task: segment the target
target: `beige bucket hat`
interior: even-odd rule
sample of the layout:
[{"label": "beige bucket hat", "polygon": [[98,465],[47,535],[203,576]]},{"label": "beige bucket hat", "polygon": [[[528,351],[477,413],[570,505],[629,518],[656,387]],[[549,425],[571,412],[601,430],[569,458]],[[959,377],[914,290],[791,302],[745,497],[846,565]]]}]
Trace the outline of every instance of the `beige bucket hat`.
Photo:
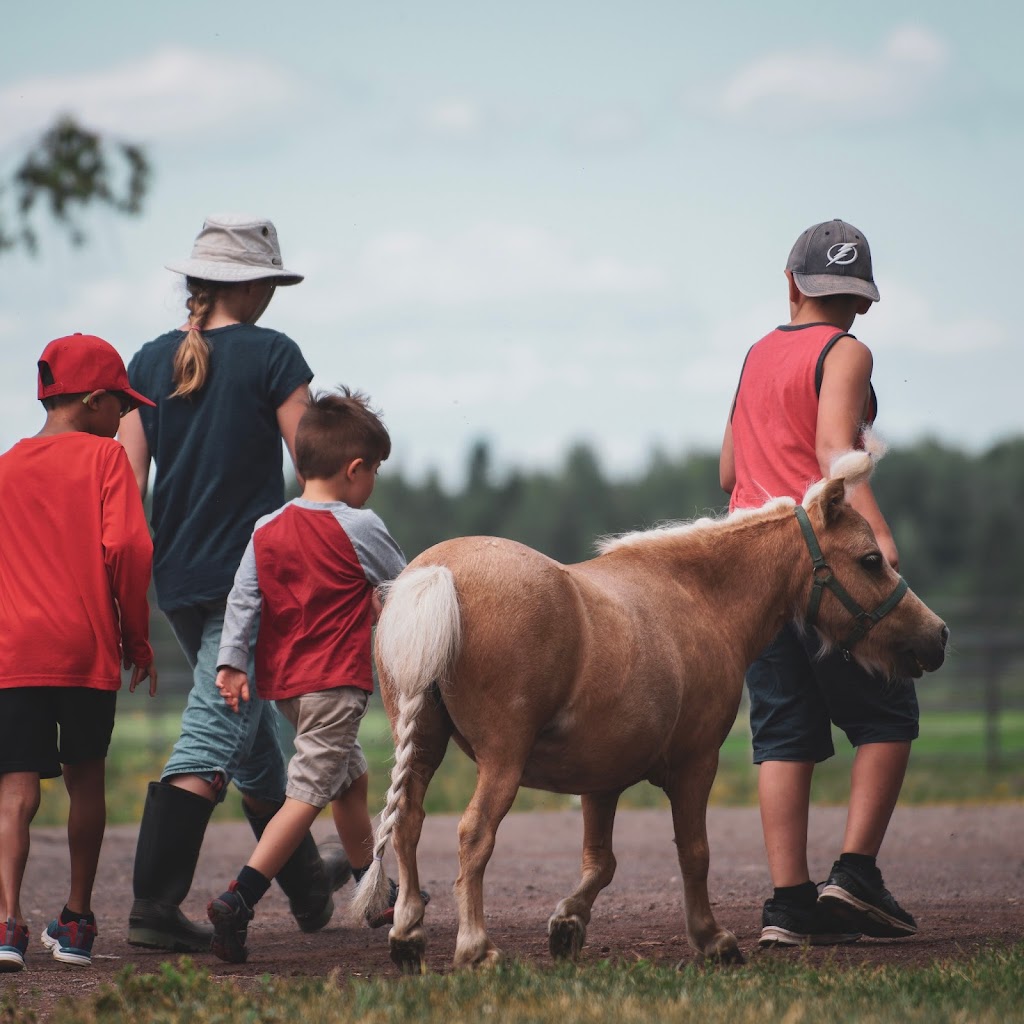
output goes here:
[{"label": "beige bucket hat", "polygon": [[301,282],[305,276],[284,268],[276,230],[271,220],[240,214],[217,214],[206,217],[202,230],[196,238],[190,259],[166,264],[166,268],[176,273],[209,281],[236,283],[272,278],[279,285],[292,285]]}]

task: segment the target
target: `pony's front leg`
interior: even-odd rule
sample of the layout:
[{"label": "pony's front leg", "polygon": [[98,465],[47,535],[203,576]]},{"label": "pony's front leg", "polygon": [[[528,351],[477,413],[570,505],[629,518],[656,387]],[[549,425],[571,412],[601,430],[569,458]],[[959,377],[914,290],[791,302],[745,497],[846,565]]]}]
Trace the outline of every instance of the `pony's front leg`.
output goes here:
[{"label": "pony's front leg", "polygon": [[581,880],[572,894],[560,901],[548,923],[549,947],[552,957],[576,959],[583,947],[593,905],[598,895],[612,880],[616,867],[616,861],[612,848],[612,833],[619,792],[610,794],[582,795],[581,800],[584,823],[584,835]]},{"label": "pony's front leg", "polygon": [[473,797],[462,817],[458,828],[460,871],[454,886],[458,915],[458,930],[454,963],[456,968],[495,964],[500,960],[500,952],[490,941],[486,933],[483,908],[483,878],[485,869],[493,851],[498,826],[511,807],[516,795],[522,773],[522,762],[497,759],[483,763],[478,761],[478,780]]},{"label": "pony's front leg", "polygon": [[684,885],[684,900],[688,938],[692,946],[706,957],[725,963],[743,963],[744,959],[733,933],[719,926],[712,912],[707,887],[709,864],[709,850],[706,826],[707,801],[718,766],[718,749],[701,761],[692,760],[676,766],[672,778],[664,787],[671,803],[675,841]]}]

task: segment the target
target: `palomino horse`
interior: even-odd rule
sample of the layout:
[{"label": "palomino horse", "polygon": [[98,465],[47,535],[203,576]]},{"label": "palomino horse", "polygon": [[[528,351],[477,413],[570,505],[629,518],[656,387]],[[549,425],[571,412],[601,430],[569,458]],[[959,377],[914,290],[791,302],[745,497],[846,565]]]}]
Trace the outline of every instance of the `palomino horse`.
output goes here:
[{"label": "palomino horse", "polygon": [[498,827],[521,785],[581,796],[584,825],[582,876],[576,890],[559,902],[549,922],[549,947],[556,958],[579,954],[595,899],[613,877],[612,828],[621,791],[643,779],[663,788],[670,800],[684,888],[687,930],[690,943],[708,958],[742,961],[734,935],[716,923],[707,892],[709,856],[705,817],[720,747],[735,718],[746,668],[786,621],[811,619],[821,635],[868,667],[890,676],[915,677],[942,664],[948,631],[884,560],[867,522],[845,502],[844,490],[869,476],[873,460],[862,451],[837,458],[831,478],[812,487],[801,505],[777,498],[760,509],[627,535],[605,543],[598,558],[568,567],[518,543],[487,537],[460,538],[439,544],[417,557],[392,585],[377,630],[376,647],[381,688],[396,739],[396,763],[376,837],[375,859],[354,900],[356,913],[374,912],[388,894],[380,859],[391,837],[398,862],[400,891],[389,939],[392,959],[404,970],[419,970],[426,945],[416,852],[424,817],[423,796],[452,739],[478,764],[477,788],[459,824],[458,932],[454,962],[457,967],[495,962],[500,954],[484,930],[483,877]]}]

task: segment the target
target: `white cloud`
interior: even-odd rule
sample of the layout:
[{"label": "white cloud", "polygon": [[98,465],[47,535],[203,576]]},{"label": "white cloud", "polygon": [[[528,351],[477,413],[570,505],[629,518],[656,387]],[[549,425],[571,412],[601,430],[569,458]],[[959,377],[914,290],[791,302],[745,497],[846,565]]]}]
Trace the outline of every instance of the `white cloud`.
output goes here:
[{"label": "white cloud", "polygon": [[910,286],[896,282],[884,284],[883,302],[870,316],[870,337],[888,350],[938,356],[966,356],[1006,346],[1011,338],[1007,324],[980,315],[952,316],[941,313],[927,297]]},{"label": "white cloud", "polygon": [[129,137],[147,139],[190,136],[221,124],[242,120],[250,124],[294,101],[301,89],[295,79],[279,67],[228,54],[169,48],[103,71],[74,75],[49,75],[19,81],[0,90],[0,147],[25,141],[62,113],[70,113],[91,128]]},{"label": "white cloud", "polygon": [[478,136],[484,128],[485,116],[482,107],[475,101],[464,98],[452,98],[435,102],[423,111],[420,120],[421,129],[429,136],[445,139],[464,140]]},{"label": "white cloud", "polygon": [[714,108],[732,117],[758,116],[773,110],[792,118],[807,115],[857,121],[901,116],[922,101],[947,65],[948,53],[945,42],[925,27],[906,26],[889,33],[876,52],[858,57],[826,46],[764,56],[736,73],[713,100]]},{"label": "white cloud", "polygon": [[[454,308],[518,299],[607,294],[653,293],[664,289],[665,277],[658,267],[632,265],[610,254],[585,252],[568,240],[540,227],[482,222],[459,233],[440,237],[413,231],[397,231],[381,234],[370,240],[356,256],[353,264],[325,267],[325,258],[313,253],[300,254],[294,263],[306,270],[311,307],[322,306],[323,316],[333,317],[408,306]],[[316,287],[313,270],[317,279],[332,283]]]},{"label": "white cloud", "polygon": [[585,148],[597,150],[616,150],[630,147],[642,140],[648,129],[643,118],[637,111],[627,106],[619,105],[592,110],[578,117],[568,125],[568,134],[571,142]]}]

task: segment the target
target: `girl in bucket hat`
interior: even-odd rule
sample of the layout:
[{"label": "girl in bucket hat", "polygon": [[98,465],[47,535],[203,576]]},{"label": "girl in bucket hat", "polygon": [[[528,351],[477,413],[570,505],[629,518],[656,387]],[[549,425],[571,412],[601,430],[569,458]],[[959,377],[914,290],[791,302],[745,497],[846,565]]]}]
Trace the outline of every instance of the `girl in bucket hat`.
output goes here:
[{"label": "girl in bucket hat", "polygon": [[[227,596],[256,520],[284,504],[282,438],[292,454],[295,428],[307,403],[311,371],[295,342],[277,330],[256,326],[278,286],[299,284],[303,276],[284,267],[275,227],[268,219],[235,215],[208,216],[188,259],[166,265],[186,278],[188,318],[184,323],[143,346],[129,364],[130,377],[157,406],[127,414],[120,434],[142,493],[146,494],[151,459],[157,466],[152,505],[156,596],[193,670],[193,682],[179,736],[159,781],[149,784],[137,845],[128,938],[131,944],[177,951],[208,950],[213,930],[189,920],[179,908],[190,888],[208,820],[232,780],[241,792],[245,814],[258,837],[284,799],[286,778],[273,705],[253,697],[238,715],[229,711],[215,686],[218,650]],[[350,876],[349,866],[339,843],[322,856],[309,833],[277,878],[303,931],[322,929],[334,911],[332,892]]]}]

